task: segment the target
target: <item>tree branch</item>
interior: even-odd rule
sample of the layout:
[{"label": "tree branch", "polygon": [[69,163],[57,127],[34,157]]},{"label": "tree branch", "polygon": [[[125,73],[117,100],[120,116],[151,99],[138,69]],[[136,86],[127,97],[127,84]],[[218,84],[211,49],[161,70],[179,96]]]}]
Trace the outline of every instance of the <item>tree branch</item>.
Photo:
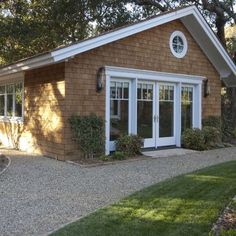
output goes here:
[{"label": "tree branch", "polygon": [[164,6],[159,2],[161,1],[153,0],[134,0],[133,2],[138,5],[143,6],[153,6],[157,8],[162,12],[164,12],[168,10],[168,7]]}]

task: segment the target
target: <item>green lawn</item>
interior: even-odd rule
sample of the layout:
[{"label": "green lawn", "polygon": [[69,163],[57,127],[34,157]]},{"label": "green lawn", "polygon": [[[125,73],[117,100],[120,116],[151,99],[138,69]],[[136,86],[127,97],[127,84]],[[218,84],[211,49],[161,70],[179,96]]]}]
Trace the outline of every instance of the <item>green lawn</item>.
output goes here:
[{"label": "green lawn", "polygon": [[147,188],[132,195],[108,207],[101,209],[78,221],[69,225],[53,234],[57,236],[67,235],[74,236],[83,236],[87,235],[96,236],[111,236],[115,235],[130,236],[193,236],[201,236],[208,235],[213,223],[218,217],[221,211],[229,202],[236,193],[236,161],[218,165],[196,172],[180,176],[160,183]]}]

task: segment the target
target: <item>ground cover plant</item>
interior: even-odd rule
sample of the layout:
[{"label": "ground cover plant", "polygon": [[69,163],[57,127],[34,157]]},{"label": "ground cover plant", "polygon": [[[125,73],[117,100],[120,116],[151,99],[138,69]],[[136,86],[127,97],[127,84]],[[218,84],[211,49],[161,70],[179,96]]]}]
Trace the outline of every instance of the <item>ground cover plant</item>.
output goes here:
[{"label": "ground cover plant", "polygon": [[88,235],[101,236],[106,235],[113,236],[122,235],[139,236],[143,235],[156,236],[189,236],[207,236],[222,211],[236,193],[236,161],[217,165],[195,172],[176,177],[162,182],[142,190],[118,202],[103,209],[101,209],[78,221],[67,226],[52,234],[53,236],[74,235],[86,236]]}]

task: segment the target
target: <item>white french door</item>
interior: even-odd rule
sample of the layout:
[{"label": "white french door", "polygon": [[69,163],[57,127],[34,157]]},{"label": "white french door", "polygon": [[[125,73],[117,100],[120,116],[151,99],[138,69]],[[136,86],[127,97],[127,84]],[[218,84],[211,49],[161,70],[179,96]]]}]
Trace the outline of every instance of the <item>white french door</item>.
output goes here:
[{"label": "white french door", "polygon": [[106,154],[116,149],[115,145],[117,138],[124,134],[137,134],[144,138],[144,147],[156,147],[176,145],[181,147],[181,132],[187,128],[201,128],[202,100],[202,82],[205,77],[190,75],[174,74],[159,72],[138,70],[130,68],[106,67],[106,110],[105,114],[106,120]]},{"label": "white french door", "polygon": [[137,87],[137,134],[144,138],[144,147],[158,147],[165,146],[176,145],[176,134],[175,130],[176,122],[176,88],[175,84],[154,82],[139,81]]},{"label": "white french door", "polygon": [[155,117],[154,121],[156,124],[156,147],[167,146],[176,145],[176,133],[175,129],[176,123],[176,86],[175,84],[163,83],[157,83],[157,95],[156,99],[157,101],[156,108],[157,106],[156,119]]}]

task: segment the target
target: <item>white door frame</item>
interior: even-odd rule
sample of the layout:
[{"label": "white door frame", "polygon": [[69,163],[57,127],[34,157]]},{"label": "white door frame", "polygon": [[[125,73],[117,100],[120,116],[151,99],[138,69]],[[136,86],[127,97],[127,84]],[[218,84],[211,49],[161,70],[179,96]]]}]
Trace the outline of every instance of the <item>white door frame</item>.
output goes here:
[{"label": "white door frame", "polygon": [[[176,133],[176,122],[177,124],[176,108],[177,104],[176,103],[177,98],[176,91],[176,83],[158,82],[156,88],[157,86],[156,102],[157,100],[156,109],[156,113],[158,117],[157,119],[156,126],[157,133],[156,138],[156,148],[159,147],[166,146],[177,145]],[[171,137],[160,137],[159,130],[160,132],[160,116],[163,114],[160,114],[159,107],[160,107],[159,94],[160,85],[169,85],[174,87],[174,109],[173,116],[174,121],[173,128],[173,136]]]},{"label": "white door frame", "polygon": [[105,130],[106,141],[105,150],[106,154],[109,154],[111,150],[110,143],[110,81],[112,78],[128,80],[130,81],[130,90],[129,123],[129,134],[137,134],[137,85],[138,81],[148,81],[168,83],[176,84],[176,119],[175,132],[176,146],[181,146],[181,88],[182,84],[186,85],[190,85],[194,86],[194,111],[193,128],[201,128],[202,108],[202,83],[205,77],[201,76],[181,74],[159,72],[155,71],[141,70],[128,68],[105,66],[106,86],[106,97],[105,102],[106,106],[105,113],[105,121],[106,119]]}]

